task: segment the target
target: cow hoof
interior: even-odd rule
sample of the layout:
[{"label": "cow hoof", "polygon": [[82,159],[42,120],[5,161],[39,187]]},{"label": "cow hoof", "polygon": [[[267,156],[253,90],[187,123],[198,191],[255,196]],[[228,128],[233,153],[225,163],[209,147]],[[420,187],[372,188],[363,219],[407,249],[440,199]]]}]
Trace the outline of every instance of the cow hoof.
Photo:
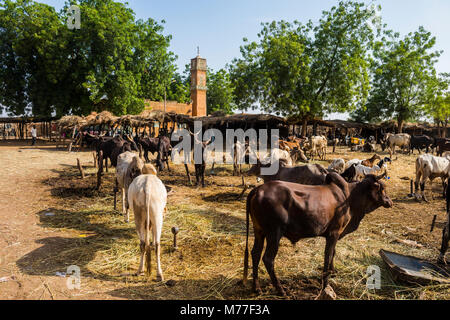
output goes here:
[{"label": "cow hoof", "polygon": [[165,280],[164,279],[163,275],[157,275],[156,280],[157,282],[161,282]]},{"label": "cow hoof", "polygon": [[336,294],[330,285],[329,285],[324,289],[322,290],[315,300],[336,300]]},{"label": "cow hoof", "polygon": [[252,289],[253,293],[255,293],[257,295],[261,295],[262,293],[262,291],[260,287],[256,287],[258,288],[254,288]]},{"label": "cow hoof", "polygon": [[437,264],[447,266],[447,260],[446,262],[445,256],[440,255],[437,261]]},{"label": "cow hoof", "polygon": [[281,297],[285,298],[287,297],[286,292],[282,289],[278,289],[278,295]]}]

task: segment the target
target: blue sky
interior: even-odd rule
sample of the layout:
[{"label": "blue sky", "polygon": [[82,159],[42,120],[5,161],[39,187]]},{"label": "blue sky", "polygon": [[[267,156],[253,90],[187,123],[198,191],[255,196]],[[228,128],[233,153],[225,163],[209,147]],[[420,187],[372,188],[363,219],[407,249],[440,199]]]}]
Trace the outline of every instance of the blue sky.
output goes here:
[{"label": "blue sky", "polygon": [[[206,59],[209,66],[215,70],[222,68],[234,58],[240,56],[239,48],[244,37],[253,40],[257,40],[257,34],[261,28],[259,23],[283,19],[289,21],[297,20],[304,22],[310,19],[316,22],[321,16],[322,10],[327,10],[340,1],[336,0],[208,0],[127,0],[129,6],[134,10],[137,18],[146,19],[150,17],[158,21],[165,20],[165,33],[173,36],[170,49],[179,57],[177,63],[179,71],[183,71],[185,66],[197,53],[197,46],[200,46],[200,55]],[[389,28],[399,32],[403,35],[416,30],[422,25],[437,38],[436,50],[444,50],[437,67],[438,72],[450,72],[450,0],[384,0],[372,1],[363,1],[368,4],[373,3],[382,5],[381,16]],[[39,0],[55,7],[58,11],[64,6],[64,0]],[[346,116],[330,115],[331,118],[346,118]]]},{"label": "blue sky", "polygon": [[[222,68],[234,58],[240,56],[239,48],[242,43],[242,38],[246,37],[251,40],[256,40],[260,27],[261,22],[284,19],[289,21],[298,20],[305,23],[309,19],[316,21],[320,18],[322,10],[327,10],[340,1],[336,0],[225,0],[171,0],[167,1],[157,0],[127,0],[129,6],[134,10],[137,18],[145,19],[150,17],[158,21],[165,20],[165,34],[172,34],[171,50],[179,57],[177,63],[181,72],[191,58],[195,57],[199,46],[201,56],[206,58],[209,66],[214,69]],[[373,3],[382,5],[381,17],[388,27],[403,34],[417,30],[421,24],[437,38],[436,49],[445,50],[436,69],[440,72],[450,72],[450,0],[382,0],[380,1],[363,1],[369,4]],[[63,6],[64,0],[40,0],[60,10]]]}]

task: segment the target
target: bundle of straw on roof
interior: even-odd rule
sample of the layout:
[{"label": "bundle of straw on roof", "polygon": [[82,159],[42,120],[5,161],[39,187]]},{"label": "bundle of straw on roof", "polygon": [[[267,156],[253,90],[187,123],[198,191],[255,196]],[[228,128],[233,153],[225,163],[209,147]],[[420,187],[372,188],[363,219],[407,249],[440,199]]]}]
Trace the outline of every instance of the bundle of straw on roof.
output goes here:
[{"label": "bundle of straw on roof", "polygon": [[96,115],[96,124],[103,124],[112,125],[118,118],[119,117],[115,117],[111,112],[107,111],[103,111]]},{"label": "bundle of straw on roof", "polygon": [[116,120],[116,124],[117,124],[123,127],[128,126],[134,127],[139,125],[139,122],[134,115],[123,115]]},{"label": "bundle of straw on roof", "polygon": [[156,110],[145,110],[137,117],[142,121],[155,121],[164,122],[165,118],[165,113],[164,111]]},{"label": "bundle of straw on roof", "polygon": [[96,112],[90,112],[92,113],[85,117],[84,118],[86,122],[86,125],[91,126],[91,125],[95,125],[96,124],[96,120],[97,114]]},{"label": "bundle of straw on roof", "polygon": [[69,116],[64,116],[60,119],[57,122],[58,127],[61,129],[70,129],[76,127],[81,126],[85,124],[85,120],[82,117],[74,115],[67,115]]}]

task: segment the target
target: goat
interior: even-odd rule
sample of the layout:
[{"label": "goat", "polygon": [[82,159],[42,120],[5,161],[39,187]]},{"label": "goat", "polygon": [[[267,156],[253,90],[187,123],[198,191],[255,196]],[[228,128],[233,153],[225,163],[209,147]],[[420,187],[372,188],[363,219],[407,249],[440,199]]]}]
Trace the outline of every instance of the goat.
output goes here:
[{"label": "goat", "polygon": [[344,172],[345,168],[345,160],[343,159],[334,159],[333,161],[328,168],[329,171],[334,171],[340,174]]},{"label": "goat", "polygon": [[390,158],[386,158],[382,160],[377,164],[372,167],[373,168],[365,166],[361,164],[355,166],[356,174],[354,179],[358,181],[362,180],[363,179],[368,175],[375,175],[382,171],[384,169],[386,173],[387,171],[387,162],[390,162]]}]

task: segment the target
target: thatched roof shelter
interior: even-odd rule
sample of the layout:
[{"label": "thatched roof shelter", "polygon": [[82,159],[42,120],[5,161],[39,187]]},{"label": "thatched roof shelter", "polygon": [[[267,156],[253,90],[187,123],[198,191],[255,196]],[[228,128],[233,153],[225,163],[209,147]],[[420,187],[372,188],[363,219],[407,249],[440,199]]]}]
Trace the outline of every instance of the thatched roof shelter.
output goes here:
[{"label": "thatched roof shelter", "polygon": [[215,116],[193,117],[189,118],[189,122],[193,123],[195,121],[202,121],[203,126],[222,125],[229,123],[238,124],[250,124],[261,123],[265,123],[276,126],[282,124],[286,124],[286,120],[284,118],[268,114],[245,114],[237,114],[222,116]]},{"label": "thatched roof shelter", "polygon": [[189,118],[192,118],[188,115],[182,114],[178,114],[174,112],[166,112],[158,110],[145,110],[140,114],[136,116],[135,115],[136,120],[140,121],[143,123],[155,122],[156,121],[163,123],[164,122],[174,122],[183,123],[187,122]]},{"label": "thatched roof shelter", "polygon": [[72,129],[75,127],[81,127],[85,125],[86,125],[87,121],[82,117],[74,115],[67,115],[69,116],[64,116],[56,122],[58,127],[61,129]]}]

